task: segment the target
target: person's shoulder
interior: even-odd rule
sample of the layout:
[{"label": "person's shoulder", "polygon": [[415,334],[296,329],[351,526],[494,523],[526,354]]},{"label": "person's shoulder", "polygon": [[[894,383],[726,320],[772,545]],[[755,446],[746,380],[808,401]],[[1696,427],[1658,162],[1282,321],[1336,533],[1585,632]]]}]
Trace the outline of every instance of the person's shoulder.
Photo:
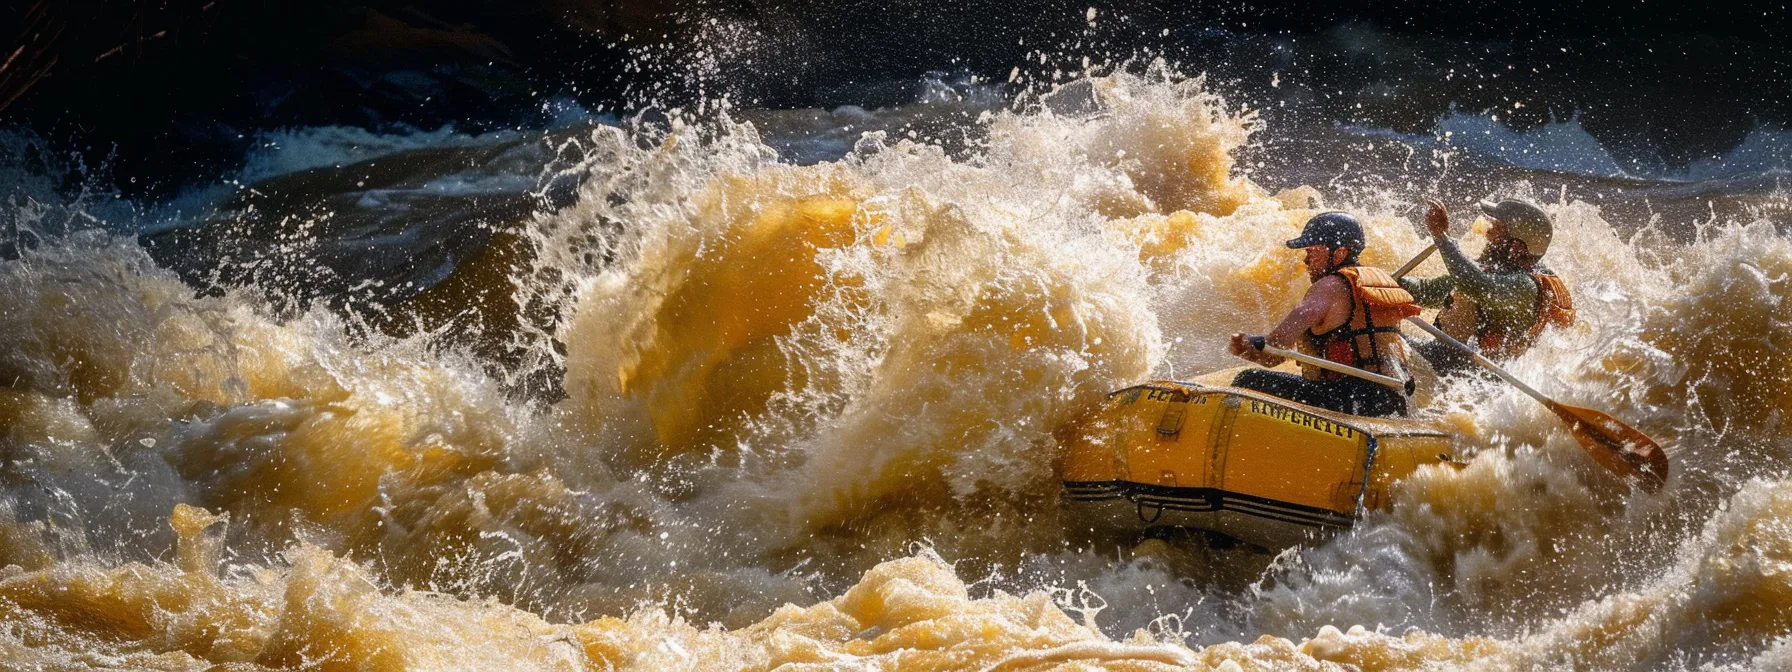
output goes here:
[{"label": "person's shoulder", "polygon": [[1312,287],[1309,291],[1309,295],[1345,296],[1351,291],[1349,281],[1339,274],[1331,274],[1323,277],[1313,283]]}]

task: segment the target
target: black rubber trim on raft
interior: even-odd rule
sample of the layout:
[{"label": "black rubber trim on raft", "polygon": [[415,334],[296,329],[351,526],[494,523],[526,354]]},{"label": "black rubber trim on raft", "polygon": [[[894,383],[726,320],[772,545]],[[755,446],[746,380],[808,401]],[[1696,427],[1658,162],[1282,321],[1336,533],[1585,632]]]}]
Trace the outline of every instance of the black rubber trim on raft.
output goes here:
[{"label": "black rubber trim on raft", "polygon": [[1355,516],[1342,514],[1326,509],[1205,487],[1180,487],[1142,484],[1122,481],[1082,482],[1065,481],[1064,486],[1071,501],[1102,501],[1112,499],[1126,499],[1140,506],[1187,512],[1206,512],[1227,511],[1311,527],[1346,527],[1354,522]]},{"label": "black rubber trim on raft", "polygon": [[1066,482],[1065,486],[1071,499],[1079,501],[1095,501],[1125,496],[1126,488],[1119,482]]}]

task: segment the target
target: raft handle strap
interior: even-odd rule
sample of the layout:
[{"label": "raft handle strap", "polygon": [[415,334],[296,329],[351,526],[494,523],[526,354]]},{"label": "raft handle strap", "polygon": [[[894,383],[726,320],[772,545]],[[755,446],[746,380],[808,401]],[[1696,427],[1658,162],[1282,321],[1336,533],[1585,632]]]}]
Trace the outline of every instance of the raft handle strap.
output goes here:
[{"label": "raft handle strap", "polygon": [[1355,517],[1360,520],[1365,512],[1365,501],[1368,488],[1369,490],[1373,466],[1378,447],[1378,442],[1374,435],[1365,433],[1367,440],[1367,453],[1365,459],[1363,475],[1363,485],[1356,499]]},{"label": "raft handle strap", "polygon": [[1144,513],[1145,503],[1135,500],[1136,512],[1139,519],[1147,525],[1155,524],[1161,517],[1165,507],[1160,503],[1155,504],[1155,513],[1150,518],[1146,518]]}]

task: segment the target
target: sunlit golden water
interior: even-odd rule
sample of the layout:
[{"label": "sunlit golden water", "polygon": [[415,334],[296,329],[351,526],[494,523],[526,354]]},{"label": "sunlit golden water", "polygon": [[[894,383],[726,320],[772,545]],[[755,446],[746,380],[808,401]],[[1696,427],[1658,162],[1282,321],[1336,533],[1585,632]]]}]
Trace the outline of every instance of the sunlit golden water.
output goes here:
[{"label": "sunlit golden water", "polygon": [[1270,194],[1235,173],[1231,157],[1257,125],[1190,81],[1158,70],[1093,78],[1098,112],[1058,116],[1032,98],[987,119],[984,146],[959,158],[923,141],[871,136],[842,161],[801,167],[780,163],[748,125],[718,121],[660,131],[599,128],[583,141],[588,175],[576,205],[535,217],[536,269],[516,283],[563,305],[567,320],[533,344],[540,359],[564,358],[567,399],[545,408],[508,399],[450,333],[368,341],[323,308],[283,320],[252,292],[200,298],[128,240],[93,232],[59,239],[0,267],[0,576],[0,666],[9,669],[1098,669],[1741,668],[1792,667],[1792,444],[1782,433],[1792,402],[1792,245],[1765,223],[1712,223],[1692,245],[1602,219],[1597,204],[1510,187],[1545,204],[1559,224],[1549,261],[1574,287],[1582,324],[1549,336],[1512,370],[1568,403],[1608,409],[1663,441],[1678,471],[1661,496],[1635,495],[1603,475],[1534,401],[1481,380],[1429,386],[1421,396],[1478,451],[1464,470],[1423,470],[1399,487],[1391,512],[1375,514],[1351,532],[1268,560],[1213,552],[1187,541],[1084,539],[1060,512],[1054,433],[1110,390],[1148,376],[1188,377],[1235,364],[1222,353],[1226,333],[1264,330],[1305,288],[1305,274],[1282,244],[1320,204],[1354,211],[1371,224],[1368,263],[1390,268],[1423,246],[1403,202],[1333,203],[1322,188]]}]

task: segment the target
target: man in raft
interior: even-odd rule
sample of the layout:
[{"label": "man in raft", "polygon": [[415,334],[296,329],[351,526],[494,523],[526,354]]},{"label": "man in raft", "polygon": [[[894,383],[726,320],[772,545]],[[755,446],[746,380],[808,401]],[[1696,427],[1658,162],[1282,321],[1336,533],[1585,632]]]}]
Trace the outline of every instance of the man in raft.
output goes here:
[{"label": "man in raft", "polygon": [[[1553,223],[1540,207],[1522,200],[1509,199],[1496,202],[1483,200],[1478,205],[1491,224],[1486,232],[1487,244],[1479,259],[1471,262],[1448,235],[1449,217],[1441,203],[1431,199],[1425,223],[1450,274],[1430,279],[1400,278],[1399,283],[1424,307],[1442,309],[1432,322],[1458,340],[1477,346],[1482,355],[1499,362],[1524,354],[1547,326],[1569,326],[1575,321],[1571,298],[1563,280],[1538,264],[1552,240]],[[1440,375],[1473,368],[1472,362],[1452,345],[1431,340],[1414,346]]]},{"label": "man in raft", "polygon": [[[1304,261],[1312,283],[1301,302],[1261,341],[1283,349],[1293,348],[1359,369],[1407,380],[1407,352],[1398,328],[1401,320],[1421,312],[1412,295],[1383,270],[1358,265],[1357,260],[1365,245],[1364,229],[1354,217],[1342,212],[1324,212],[1307,221],[1299,238],[1287,241],[1287,248],[1304,250]],[[1240,372],[1231,383],[1236,387],[1252,389],[1301,403],[1355,415],[1380,416],[1406,413],[1406,400],[1400,392],[1380,384],[1303,364],[1302,375],[1255,369]],[[1284,362],[1284,358],[1264,351],[1243,333],[1234,333],[1231,340],[1230,353],[1269,368]]]}]

